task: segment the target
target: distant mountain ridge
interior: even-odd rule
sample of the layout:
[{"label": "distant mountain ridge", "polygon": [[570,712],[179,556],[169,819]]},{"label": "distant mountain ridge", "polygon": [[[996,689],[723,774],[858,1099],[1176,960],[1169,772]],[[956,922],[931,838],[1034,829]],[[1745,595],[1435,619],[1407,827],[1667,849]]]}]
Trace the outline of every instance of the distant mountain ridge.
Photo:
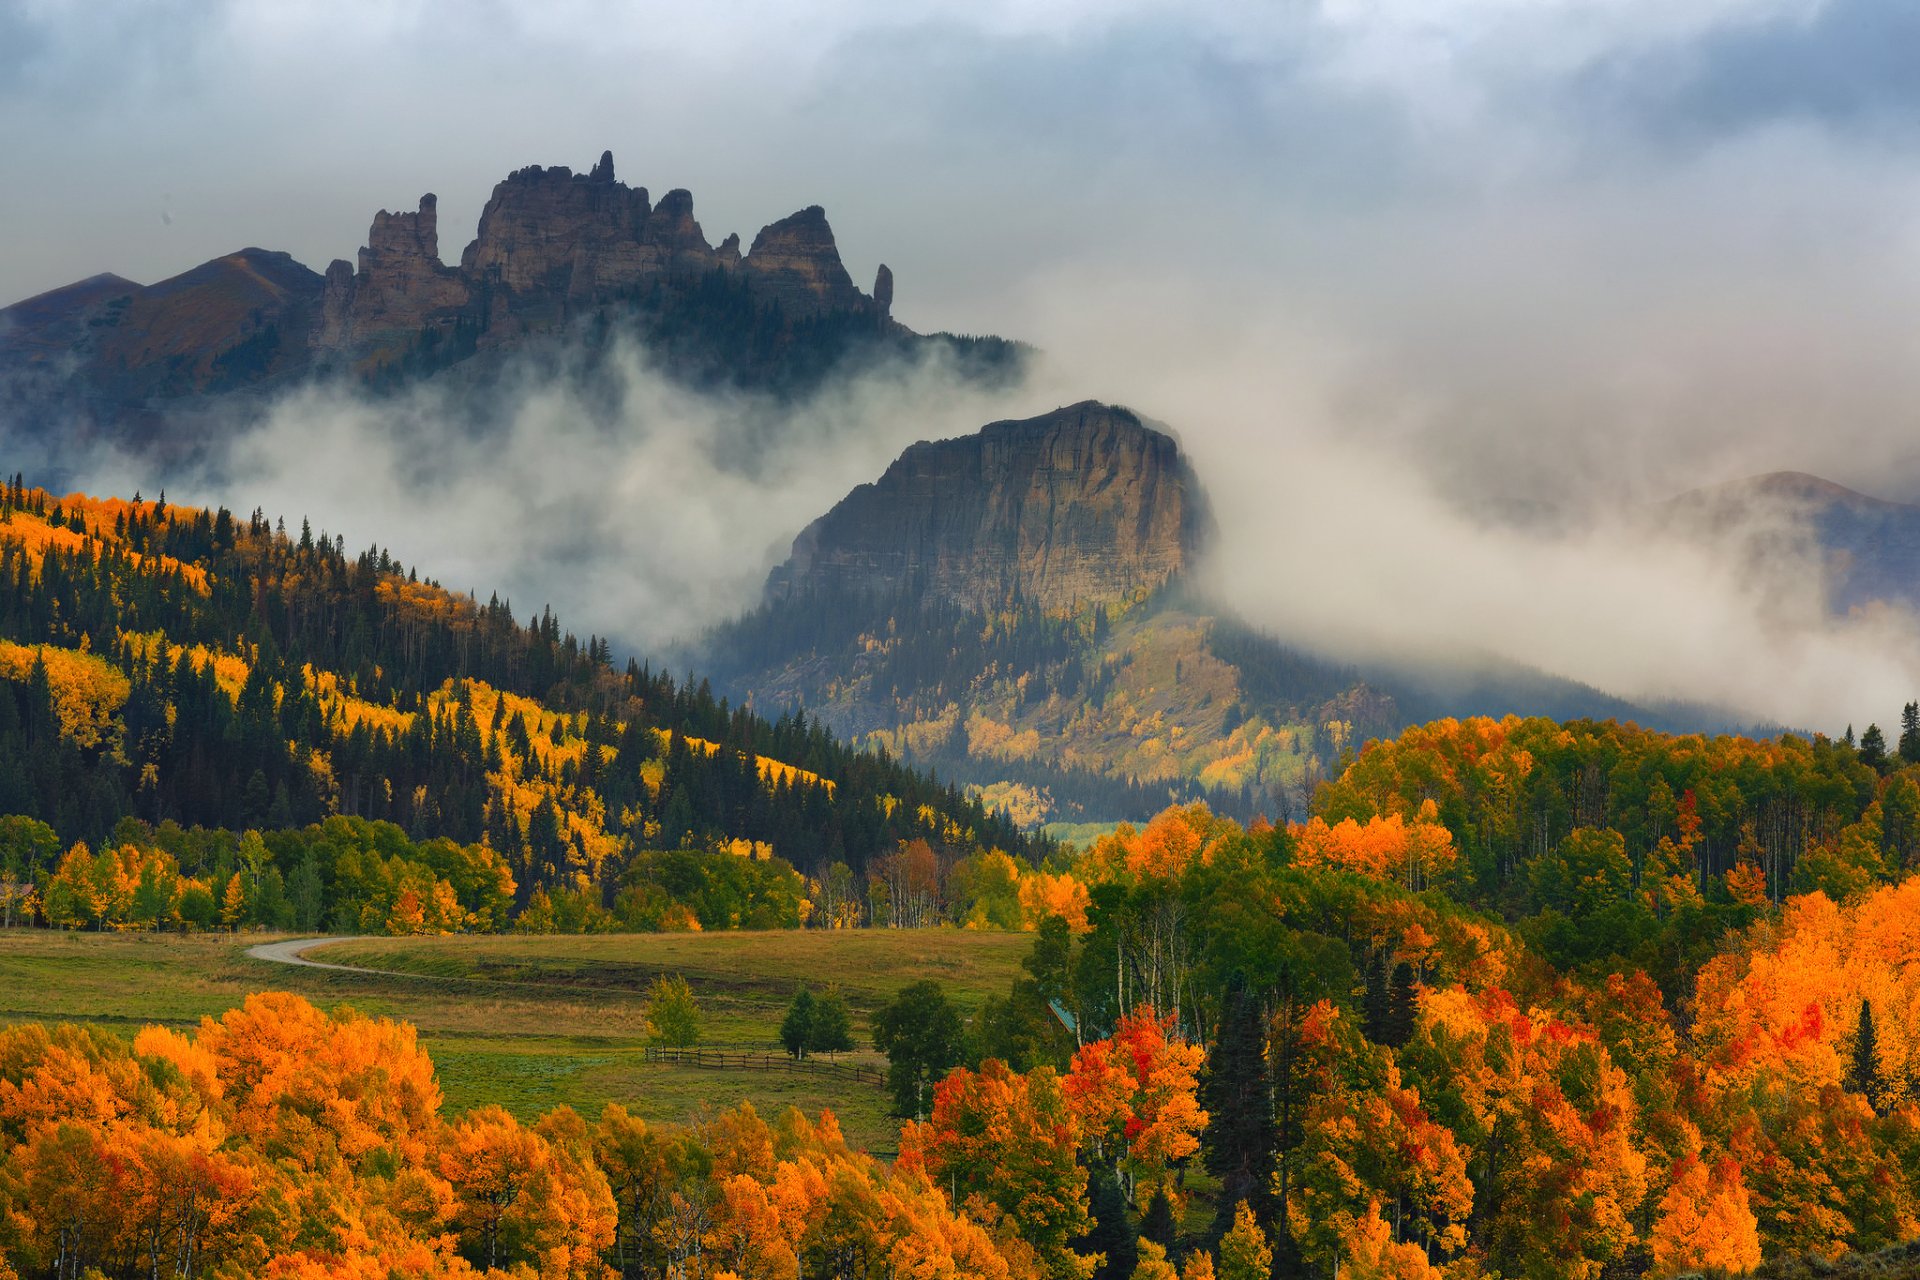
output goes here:
[{"label": "distant mountain ridge", "polygon": [[880,297],[859,291],[845,269],[823,210],[813,205],[763,228],[744,257],[735,234],[712,247],[694,216],[692,195],[677,188],[652,204],[646,190],[616,181],[610,151],[588,174],[575,174],[565,167],[525,167],[498,183],[456,268],[439,259],[436,196],[422,196],[417,212],[378,213],[356,266],[337,259],[325,273],[321,323],[309,342],[318,349],[345,353],[358,364],[389,358],[422,331],[452,335],[461,323],[476,325],[475,345],[495,345],[554,326],[578,309],[633,294],[657,282],[691,282],[716,272],[734,276],[759,301],[798,321],[833,312],[866,316],[880,329],[890,320],[891,273],[883,266],[876,282]]},{"label": "distant mountain ridge", "polygon": [[[166,414],[200,408],[231,393],[270,390],[313,376],[342,373],[382,387],[473,360],[509,354],[539,337],[593,321],[632,324],[670,371],[694,381],[783,388],[804,387],[859,350],[900,351],[930,341],[892,320],[893,274],[882,264],[869,293],[851,281],[822,208],[812,205],[762,228],[744,254],[735,234],[712,246],[694,215],[692,195],[678,188],[653,201],[646,190],[616,180],[610,151],[586,174],[559,167],[524,167],[497,184],[457,265],[441,261],[436,196],[424,195],[414,211],[376,213],[356,263],[335,259],[321,275],[280,252],[248,247],[147,287],[106,274],[0,308],[0,415],[57,444],[62,433],[140,443],[162,435]],[[935,335],[989,372],[1018,363],[1016,343]]]},{"label": "distant mountain ridge", "polygon": [[1920,610],[1920,506],[1880,499],[1804,472],[1783,471],[1760,475],[1691,491],[1662,505],[1659,518],[1671,529],[1721,543],[1748,558],[1755,573],[1779,572],[1802,564],[1820,573],[1819,588],[1829,612],[1841,614],[1882,602]]}]

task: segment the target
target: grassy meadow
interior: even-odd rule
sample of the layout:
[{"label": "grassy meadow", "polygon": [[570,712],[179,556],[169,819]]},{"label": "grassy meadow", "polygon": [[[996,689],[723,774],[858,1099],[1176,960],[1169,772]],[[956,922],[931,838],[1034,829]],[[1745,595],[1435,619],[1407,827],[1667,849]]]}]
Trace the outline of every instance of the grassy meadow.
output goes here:
[{"label": "grassy meadow", "polygon": [[17,929],[0,933],[0,1023],[81,1021],[129,1032],[149,1022],[183,1025],[238,1005],[250,991],[294,991],[324,1007],[340,1005],[414,1022],[435,1062],[450,1110],[494,1101],[527,1118],[562,1102],[591,1115],[613,1100],[652,1120],[683,1121],[705,1109],[749,1100],[766,1115],[792,1104],[810,1112],[831,1107],[851,1140],[881,1155],[895,1150],[898,1130],[881,1087],[828,1075],[697,1068],[645,1062],[645,989],[659,973],[678,973],[690,982],[705,1014],[704,1045],[736,1049],[776,1049],[778,1025],[799,981],[818,991],[837,985],[856,1015],[857,1062],[883,1063],[867,1046],[867,1016],[906,983],[932,977],[969,1013],[984,995],[1006,991],[1031,943],[1026,936],[945,930],[411,938],[369,938],[309,950],[309,959],[392,971],[390,975],[351,973],[270,963],[245,955],[264,935],[89,934]]}]

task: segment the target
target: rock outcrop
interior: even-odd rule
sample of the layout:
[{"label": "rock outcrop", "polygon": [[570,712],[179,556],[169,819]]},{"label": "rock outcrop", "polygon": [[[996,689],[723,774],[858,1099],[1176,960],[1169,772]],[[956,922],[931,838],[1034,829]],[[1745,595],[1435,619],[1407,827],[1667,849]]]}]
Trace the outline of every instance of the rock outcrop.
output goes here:
[{"label": "rock outcrop", "polygon": [[920,596],[990,610],[1017,600],[1054,612],[1127,597],[1158,587],[1190,566],[1210,526],[1203,496],[1175,441],[1126,410],[1089,401],[1031,419],[992,423],[972,437],[911,446],[875,484],[860,486],[795,539],[790,560],[770,578],[769,593],[776,598],[817,591]]},{"label": "rock outcrop", "polygon": [[850,310],[875,306],[876,300],[859,293],[842,263],[823,209],[811,206],[762,229],[740,266],[757,295],[780,305],[789,315],[806,316],[825,310]]},{"label": "rock outcrop", "polygon": [[315,334],[315,346],[365,363],[426,332],[466,322],[479,336],[476,345],[497,346],[558,325],[583,310],[620,297],[638,297],[657,283],[692,282],[716,271],[738,276],[759,306],[778,306],[788,318],[803,319],[831,312],[871,314],[883,322],[888,306],[856,289],[843,266],[823,211],[815,205],[762,229],[744,258],[735,235],[713,248],[694,216],[692,194],[675,188],[653,205],[647,191],[615,180],[613,156],[607,151],[589,173],[575,174],[565,166],[523,168],[496,185],[456,269],[443,266],[438,257],[434,196],[423,197],[418,214],[378,214],[355,272],[338,262],[329,270],[324,322]]},{"label": "rock outcrop", "polygon": [[591,174],[574,176],[566,167],[521,169],[496,186],[480,218],[478,235],[461,256],[461,270],[469,279],[493,282],[513,310],[563,308],[569,302],[610,294],[662,269],[665,259],[645,189],[631,189],[613,179],[610,155]]},{"label": "rock outcrop", "polygon": [[358,270],[337,259],[326,272],[321,322],[314,341],[322,349],[339,350],[397,335],[411,337],[437,317],[466,307],[472,292],[461,275],[442,264],[438,251],[437,199],[432,193],[422,196],[416,213],[377,212],[365,246],[360,250]]}]

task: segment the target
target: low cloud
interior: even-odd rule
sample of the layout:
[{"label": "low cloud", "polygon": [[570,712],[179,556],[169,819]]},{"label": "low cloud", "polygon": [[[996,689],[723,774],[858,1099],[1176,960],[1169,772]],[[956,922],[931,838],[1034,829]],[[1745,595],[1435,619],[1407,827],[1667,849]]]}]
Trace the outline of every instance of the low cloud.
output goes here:
[{"label": "low cloud", "polygon": [[[587,377],[573,364],[516,364],[480,397],[456,380],[439,379],[387,398],[338,384],[318,384],[281,397],[252,423],[237,425],[230,447],[208,467],[168,479],[169,498],[252,506],[345,538],[349,555],[376,543],[450,589],[509,598],[522,620],[551,603],[567,627],[654,653],[756,603],[768,569],[785,558],[793,535],[857,484],[875,478],[900,450],[917,439],[967,433],[996,414],[997,399],[958,376],[937,351],[834,382],[795,406],[754,394],[693,392],[660,373],[637,344],[620,340]],[[127,491],[148,469],[121,461],[87,478],[90,487]]]},{"label": "low cloud", "polygon": [[[1681,359],[1661,393],[1598,402],[1612,365],[1574,347],[1541,355],[1562,360],[1556,398],[1483,359],[1443,376],[1418,349],[1382,345],[1336,325],[1285,318],[1265,299],[1168,280],[1093,274],[1051,280],[1043,292],[1062,301],[1047,322],[1060,340],[1043,375],[1054,387],[1090,386],[1176,427],[1212,498],[1221,533],[1206,582],[1224,602],[1281,639],[1351,663],[1481,671],[1499,662],[1537,670],[1645,704],[1672,701],[1726,708],[1729,720],[1827,730],[1891,719],[1920,688],[1920,626],[1898,606],[1831,616],[1820,557],[1797,507],[1757,504],[1711,539],[1671,522],[1660,505],[1691,488],[1808,463],[1850,479],[1875,464],[1888,476],[1903,442],[1866,421],[1837,424],[1821,440],[1796,429],[1794,407],[1819,401],[1824,377],[1802,360],[1732,379],[1726,369]],[[1777,315],[1728,313],[1715,343],[1757,345]],[[1858,317],[1859,351],[1821,353],[1869,366],[1892,349]],[[1732,421],[1725,414],[1769,381],[1779,402]],[[1897,403],[1898,378],[1850,388],[1865,403]],[[1661,432],[1664,414],[1704,416],[1692,431]],[[1488,341],[1482,329],[1458,340]]]}]

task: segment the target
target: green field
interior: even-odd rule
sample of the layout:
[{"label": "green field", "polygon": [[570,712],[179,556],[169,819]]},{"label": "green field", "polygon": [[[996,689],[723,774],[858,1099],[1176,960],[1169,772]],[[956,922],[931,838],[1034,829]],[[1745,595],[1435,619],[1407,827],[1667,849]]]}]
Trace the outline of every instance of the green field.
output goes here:
[{"label": "green field", "polygon": [[[840,988],[856,1015],[856,1040],[866,1045],[866,1016],[906,983],[932,977],[969,1013],[984,995],[1006,991],[1031,943],[1026,936],[944,930],[360,939],[310,951],[311,959],[395,971],[390,977],[270,964],[244,954],[264,936],[61,933],[16,929],[0,934],[0,1021],[88,1021],[131,1031],[148,1022],[186,1024],[236,1005],[251,991],[293,991],[323,1006],[350,1005],[362,1012],[405,1019],[419,1027],[452,1110],[496,1101],[526,1118],[565,1102],[591,1115],[614,1100],[653,1120],[682,1121],[711,1108],[749,1100],[766,1115],[788,1106],[834,1110],[851,1140],[879,1154],[892,1153],[898,1136],[881,1087],[834,1076],[676,1066],[644,1061],[644,991],[660,972],[686,976],[706,1012],[706,1044],[741,1049],[777,1048],[777,1027],[797,983]],[[876,1065],[880,1060],[865,1048],[847,1059]]]}]

